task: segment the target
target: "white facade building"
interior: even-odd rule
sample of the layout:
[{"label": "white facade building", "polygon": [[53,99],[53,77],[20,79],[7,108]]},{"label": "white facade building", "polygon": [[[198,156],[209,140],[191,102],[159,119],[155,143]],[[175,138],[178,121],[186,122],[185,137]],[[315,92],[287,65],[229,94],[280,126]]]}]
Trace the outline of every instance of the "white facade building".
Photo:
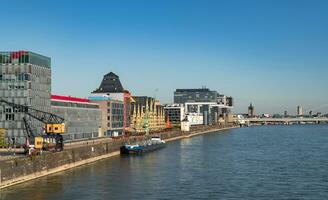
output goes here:
[{"label": "white facade building", "polygon": [[302,116],[303,114],[303,107],[302,106],[298,106],[297,109],[297,114],[298,116]]}]

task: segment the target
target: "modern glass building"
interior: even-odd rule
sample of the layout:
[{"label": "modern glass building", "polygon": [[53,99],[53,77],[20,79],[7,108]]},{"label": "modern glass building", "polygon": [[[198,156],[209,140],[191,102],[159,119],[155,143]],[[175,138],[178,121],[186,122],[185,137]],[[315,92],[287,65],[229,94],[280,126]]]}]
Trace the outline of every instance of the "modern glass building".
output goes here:
[{"label": "modern glass building", "polygon": [[[40,110],[50,112],[51,81],[51,58],[28,51],[13,51],[11,52],[0,52],[0,97],[10,102],[30,106]],[[25,114],[6,105],[2,104],[0,106],[0,128],[6,129],[6,135],[9,140],[24,143],[26,135],[23,120]],[[28,118],[31,127],[36,133],[41,134],[43,130],[42,129],[43,124],[32,118]]]},{"label": "modern glass building", "polygon": [[90,96],[89,98],[90,102],[98,104],[101,112],[101,123],[102,131],[101,136],[118,136],[123,134],[124,128],[124,102],[122,101],[112,99],[107,95],[108,96],[105,95],[101,96]]},{"label": "modern glass building", "polygon": [[172,127],[179,127],[181,126],[181,122],[185,117],[184,108],[183,104],[169,104],[164,106],[165,115],[166,119],[168,119],[169,120]]},{"label": "modern glass building", "polygon": [[202,124],[207,125],[211,124],[216,123],[222,118],[226,118],[233,106],[233,98],[220,94],[216,91],[212,91],[207,88],[203,88],[199,89],[177,89],[174,93],[174,104],[184,104],[184,111],[191,125],[197,125]]},{"label": "modern glass building", "polygon": [[98,137],[101,130],[99,130],[101,127],[101,111],[98,104],[92,103],[87,99],[67,96],[51,95],[51,111],[52,113],[62,117],[65,119],[65,132],[63,135],[65,140],[72,140],[88,138]]},{"label": "modern glass building", "polygon": [[177,104],[183,104],[187,102],[215,102],[217,101],[218,93],[215,91],[210,91],[210,90],[206,88],[201,88],[203,89],[176,89],[176,91],[174,93],[174,103]]},{"label": "modern glass building", "polygon": [[49,57],[43,56],[39,54],[28,51],[27,51],[19,50],[21,51],[7,52],[0,52],[0,64],[32,64],[48,68],[52,67],[51,66],[51,60]]}]

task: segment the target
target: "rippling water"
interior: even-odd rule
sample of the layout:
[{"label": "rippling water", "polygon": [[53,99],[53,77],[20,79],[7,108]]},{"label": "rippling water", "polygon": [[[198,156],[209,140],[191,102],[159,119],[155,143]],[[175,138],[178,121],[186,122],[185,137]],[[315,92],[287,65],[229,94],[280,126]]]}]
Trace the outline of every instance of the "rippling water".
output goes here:
[{"label": "rippling water", "polygon": [[254,127],[230,130],[201,136],[168,143],[167,148],[139,157],[116,157],[32,181],[6,189],[0,191],[0,199],[17,200],[39,200],[77,199],[81,200],[124,199],[270,199],[328,199],[328,125],[299,125],[297,126],[270,126]]}]

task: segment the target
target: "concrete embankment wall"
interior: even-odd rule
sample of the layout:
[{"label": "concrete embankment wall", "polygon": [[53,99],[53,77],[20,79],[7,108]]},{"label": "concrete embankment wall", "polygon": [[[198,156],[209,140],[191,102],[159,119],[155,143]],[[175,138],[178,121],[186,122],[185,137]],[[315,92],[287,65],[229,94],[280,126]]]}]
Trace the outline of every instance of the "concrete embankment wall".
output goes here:
[{"label": "concrete embankment wall", "polygon": [[[0,188],[6,187],[47,175],[68,169],[102,159],[117,155],[119,155],[119,147],[128,142],[133,143],[144,140],[152,136],[135,136],[133,137],[106,140],[103,142],[93,143],[91,142],[83,146],[68,148],[61,152],[51,153],[45,153],[41,156],[23,157],[5,161],[1,161],[0,166]],[[227,128],[232,128],[232,126],[213,126],[209,127],[198,127],[189,132],[173,131],[162,133],[157,133],[161,138],[168,141],[201,134]]]}]

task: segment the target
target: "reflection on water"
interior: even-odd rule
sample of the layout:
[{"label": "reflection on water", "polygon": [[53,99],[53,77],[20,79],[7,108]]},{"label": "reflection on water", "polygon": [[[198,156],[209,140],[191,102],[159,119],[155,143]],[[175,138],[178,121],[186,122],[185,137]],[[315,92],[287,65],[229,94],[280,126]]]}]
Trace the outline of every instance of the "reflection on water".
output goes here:
[{"label": "reflection on water", "polygon": [[255,127],[231,130],[218,134],[210,134],[168,143],[166,148],[142,156],[126,157],[116,157],[25,183],[0,191],[0,200],[40,200],[77,199],[81,200],[124,199],[328,199],[328,126],[321,125],[317,126],[307,125],[305,126],[273,126]]}]

